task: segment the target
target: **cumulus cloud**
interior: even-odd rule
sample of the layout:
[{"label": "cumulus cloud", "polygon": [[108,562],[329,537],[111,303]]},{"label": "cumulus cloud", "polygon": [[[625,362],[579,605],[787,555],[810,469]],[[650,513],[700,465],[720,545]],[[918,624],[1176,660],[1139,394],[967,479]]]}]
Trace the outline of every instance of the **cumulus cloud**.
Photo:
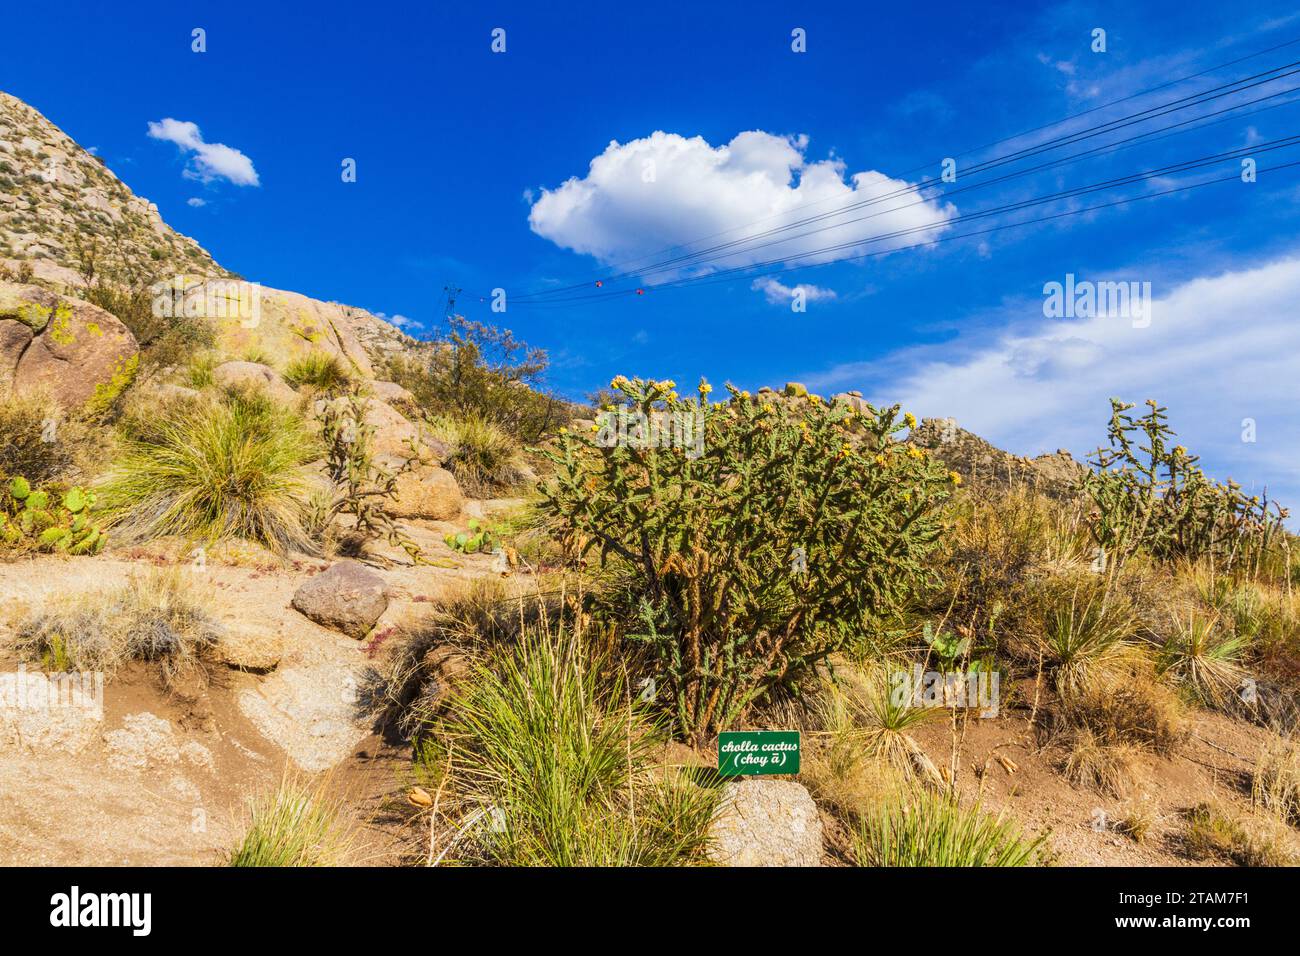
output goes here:
[{"label": "cumulus cloud", "polygon": [[[614,141],[590,162],[586,176],[571,178],[555,189],[542,189],[529,213],[531,230],[558,245],[611,264],[644,257],[676,244],[711,237],[693,248],[752,237],[774,228],[906,188],[909,184],[872,170],[847,174],[846,164],[839,159],[808,160],[808,137],[783,137],[760,131],[741,132],[725,145],[714,147],[703,139],[659,131],[624,144]],[[779,236],[765,237],[731,251],[719,262],[658,272],[651,281],[797,256],[831,244],[852,243],[848,248],[799,258],[801,264],[820,263],[919,242],[940,232],[956,210],[951,205],[919,201],[913,192],[902,196],[788,231],[792,234],[820,230],[808,236],[752,249]],[[929,226],[935,229],[894,240],[866,243],[859,240],[903,229]]]},{"label": "cumulus cloud", "polygon": [[374,313],[377,317],[402,330],[423,328],[422,323],[401,314],[388,315],[382,312]]},{"label": "cumulus cloud", "polygon": [[196,208],[206,207],[207,203],[204,199],[198,197],[194,197],[187,200],[187,205]]},{"label": "cumulus cloud", "polygon": [[802,292],[805,302],[832,300],[836,298],[835,290],[804,283],[788,286],[769,276],[755,279],[751,286],[754,290],[763,292],[768,304],[789,306],[797,292]]},{"label": "cumulus cloud", "polygon": [[184,152],[192,154],[185,176],[205,182],[224,179],[241,186],[257,186],[261,183],[250,158],[237,149],[220,143],[208,143],[203,138],[196,123],[167,118],[157,122],[149,122],[148,135],[152,138],[173,143]]},{"label": "cumulus cloud", "polygon": [[[899,401],[918,415],[956,418],[958,424],[1010,450],[1031,455],[1066,447],[1080,457],[1103,442],[1111,395],[1140,405],[1150,397],[1166,405],[1180,438],[1218,478],[1230,476],[1257,492],[1264,487],[1285,504],[1300,505],[1300,381],[1295,358],[1300,352],[1300,323],[1295,322],[1295,303],[1300,297],[1300,259],[1294,256],[1249,269],[1194,279],[1163,292],[1155,287],[1149,327],[1115,315],[1071,320],[1045,320],[1038,301],[1007,315],[1001,331],[948,345],[899,353],[882,362],[844,366],[805,379],[811,387],[832,388],[874,380],[881,401]],[[1242,441],[1244,419],[1255,420],[1257,441]]]}]

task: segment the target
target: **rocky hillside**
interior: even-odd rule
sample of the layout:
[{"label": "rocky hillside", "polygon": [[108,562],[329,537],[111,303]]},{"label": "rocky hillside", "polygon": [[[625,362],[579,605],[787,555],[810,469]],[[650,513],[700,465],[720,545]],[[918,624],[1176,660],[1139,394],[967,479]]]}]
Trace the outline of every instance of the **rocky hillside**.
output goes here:
[{"label": "rocky hillside", "polygon": [[134,272],[145,274],[182,271],[207,276],[228,275],[196,241],[178,233],[163,221],[155,205],[133,194],[98,157],[93,156],[32,107],[0,90],[0,258],[43,261],[74,270],[78,265],[77,249],[98,239],[106,256],[117,257]]},{"label": "rocky hillside", "polygon": [[[176,296],[217,326],[218,359],[242,359],[253,353],[273,355],[285,362],[321,350],[340,356],[363,378],[374,378],[374,366],[394,352],[421,348],[418,342],[368,311],[257,285],[229,286],[227,281],[239,278],[222,267],[196,241],[175,231],[163,221],[155,205],[132,193],[97,156],[93,156],[32,107],[0,91],[0,274],[76,299],[85,293],[79,252],[94,247],[100,273],[110,269],[142,287],[162,283],[181,290]],[[240,308],[228,313],[210,303],[241,299]],[[19,307],[22,291],[8,287],[3,296]]]}]

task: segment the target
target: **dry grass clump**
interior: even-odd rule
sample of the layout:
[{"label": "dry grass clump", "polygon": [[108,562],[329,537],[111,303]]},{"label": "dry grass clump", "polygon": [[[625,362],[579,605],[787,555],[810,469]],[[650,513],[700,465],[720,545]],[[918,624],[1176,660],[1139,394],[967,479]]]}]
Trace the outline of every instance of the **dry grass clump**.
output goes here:
[{"label": "dry grass clump", "polygon": [[209,611],[207,601],[183,571],[173,568],[132,575],[124,586],[111,591],[86,593],[28,616],[17,628],[16,650],[27,659],[40,661],[44,669],[54,671],[83,670],[111,674],[130,661],[157,662],[167,684],[192,674],[203,674],[203,657],[220,639],[221,629]]},{"label": "dry grass clump", "polygon": [[208,542],[243,537],[263,544],[280,554],[291,547],[309,551],[314,547],[302,526],[308,483],[304,466],[316,456],[317,449],[299,417],[257,390],[227,392],[220,401],[180,402],[160,410],[156,418],[124,433],[124,451],[112,466],[102,486],[104,506],[119,534],[135,540],[171,535]]},{"label": "dry grass clump", "polygon": [[1098,675],[1094,681],[1058,702],[1053,717],[1061,728],[1085,730],[1104,743],[1132,745],[1159,754],[1170,754],[1186,739],[1188,727],[1183,705],[1175,694],[1155,680],[1145,662],[1135,657],[1126,666]]},{"label": "dry grass clump", "polygon": [[107,437],[80,420],[65,418],[49,396],[40,394],[0,397],[0,479],[21,476],[36,486],[52,482],[74,483],[88,474],[96,456],[102,454]]},{"label": "dry grass clump", "polygon": [[1182,840],[1189,854],[1195,859],[1234,863],[1241,866],[1256,867],[1290,866],[1294,864],[1294,856],[1276,834],[1266,832],[1260,826],[1250,827],[1246,819],[1225,808],[1202,802],[1186,812]]},{"label": "dry grass clump", "polygon": [[1140,748],[1125,741],[1109,741],[1082,727],[1071,735],[1068,754],[1063,767],[1065,775],[1072,783],[1118,797],[1125,797],[1132,790],[1140,775]]},{"label": "dry grass clump", "polygon": [[314,867],[347,865],[354,849],[354,836],[344,823],[342,801],[327,794],[325,780],[313,786],[291,777],[285,777],[275,792],[250,799],[248,810],[248,827],[240,843],[230,851],[227,863],[233,867]]},{"label": "dry grass clump", "polygon": [[442,464],[453,473],[464,492],[474,497],[498,497],[521,486],[529,473],[516,439],[500,427],[484,419],[476,417],[455,418],[443,416],[432,420],[430,424],[432,437],[447,443],[449,451]]},{"label": "dry grass clump", "polygon": [[917,789],[900,800],[884,803],[860,819],[854,842],[855,861],[861,866],[884,867],[1009,867],[1043,865],[1049,861],[1045,846],[1046,834],[1029,839],[1006,817],[989,815],[977,805],[965,809],[953,798]]},{"label": "dry grass clump", "polygon": [[1115,831],[1126,836],[1138,844],[1144,844],[1155,821],[1155,813],[1148,802],[1134,800],[1128,802],[1122,809],[1114,826]]},{"label": "dry grass clump", "polygon": [[1282,822],[1292,826],[1300,826],[1300,750],[1294,742],[1275,739],[1262,747],[1252,777],[1252,802],[1271,813]]}]

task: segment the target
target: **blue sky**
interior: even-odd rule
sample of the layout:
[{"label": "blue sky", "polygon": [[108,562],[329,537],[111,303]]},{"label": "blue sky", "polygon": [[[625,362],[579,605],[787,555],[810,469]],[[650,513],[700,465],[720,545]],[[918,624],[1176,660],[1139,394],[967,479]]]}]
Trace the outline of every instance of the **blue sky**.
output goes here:
[{"label": "blue sky", "polygon": [[[500,4],[172,3],[50,3],[9,8],[0,42],[0,86],[41,110],[226,266],[258,282],[437,326],[445,282],[462,287],[461,312],[506,326],[552,354],[551,385],[576,398],[622,373],[760,386],[798,379],[826,392],[850,388],[964,425],[1016,452],[1089,451],[1102,437],[1109,395],[1167,402],[1175,424],[1215,472],[1300,501],[1300,339],[1294,309],[1300,289],[1300,168],[1267,173],[1269,164],[1300,160],[1300,147],[1259,156],[1259,182],[1219,184],[998,233],[795,270],[758,284],[747,274],[656,289],[655,283],[879,234],[881,227],[932,225],[937,239],[966,231],[956,216],[1300,133],[1300,93],[1239,105],[1300,86],[1299,75],[1043,156],[1039,163],[1234,105],[1226,121],[990,186],[882,212],[880,218],[697,267],[629,280],[648,294],[537,304],[528,294],[583,283],[621,272],[614,264],[728,229],[726,240],[938,175],[942,157],[958,157],[958,188],[964,166],[1300,59],[1300,43],[980,153],[967,150],[1299,37],[1294,4],[1134,3],[868,5],[768,3]],[[1151,283],[1152,321],[1043,315],[1044,286],[1066,278]],[[1173,188],[1236,170],[1234,162],[1041,208],[1039,215]],[[803,284],[808,310],[793,313],[788,290]],[[506,289],[506,313],[493,313],[485,299]],[[191,52],[192,29],[206,30],[207,52]],[[342,159],[356,159],[357,182],[342,182]],[[793,29],[806,30],[806,53],[791,50]],[[506,52],[492,53],[492,32],[505,29]],[[1092,51],[1094,29],[1106,30],[1106,52]],[[1242,441],[1244,419],[1255,421],[1256,441]]]}]

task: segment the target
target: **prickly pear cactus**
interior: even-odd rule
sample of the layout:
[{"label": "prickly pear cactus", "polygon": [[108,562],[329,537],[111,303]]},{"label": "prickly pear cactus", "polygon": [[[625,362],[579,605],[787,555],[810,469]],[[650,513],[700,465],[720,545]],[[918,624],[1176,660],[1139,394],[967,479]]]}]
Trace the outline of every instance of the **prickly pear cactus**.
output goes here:
[{"label": "prickly pear cactus", "polygon": [[26,479],[20,476],[12,479],[0,494],[0,544],[13,548],[27,547],[44,551],[59,551],[77,555],[98,553],[105,545],[107,537],[102,528],[90,517],[97,499],[94,494],[80,487],[73,487],[59,494],[45,489],[34,489]]}]

